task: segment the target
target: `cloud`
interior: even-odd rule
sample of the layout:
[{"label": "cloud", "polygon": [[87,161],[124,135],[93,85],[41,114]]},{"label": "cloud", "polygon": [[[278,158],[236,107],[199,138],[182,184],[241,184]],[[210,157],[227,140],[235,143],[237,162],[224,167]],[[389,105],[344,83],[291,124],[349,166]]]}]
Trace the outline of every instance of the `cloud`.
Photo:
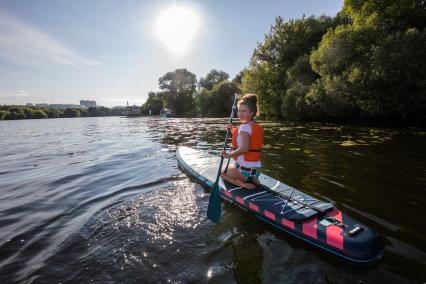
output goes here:
[{"label": "cloud", "polygon": [[14,90],[10,91],[0,91],[0,98],[21,98],[30,97],[30,95],[27,91],[23,90]]},{"label": "cloud", "polygon": [[57,64],[78,67],[91,67],[101,65],[96,61],[78,54],[68,48],[48,34],[31,26],[23,21],[17,18],[0,7],[0,57],[12,63],[26,65],[47,65]]}]

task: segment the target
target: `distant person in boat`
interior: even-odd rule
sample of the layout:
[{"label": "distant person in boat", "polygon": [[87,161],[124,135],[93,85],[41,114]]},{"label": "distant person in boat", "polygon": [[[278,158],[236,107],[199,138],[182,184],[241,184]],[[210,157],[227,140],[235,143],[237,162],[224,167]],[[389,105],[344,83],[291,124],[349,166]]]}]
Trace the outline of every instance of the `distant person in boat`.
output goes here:
[{"label": "distant person in boat", "polygon": [[241,187],[249,189],[254,189],[259,182],[258,177],[260,173],[261,161],[260,163],[261,150],[263,143],[263,128],[255,121],[255,117],[258,112],[257,103],[257,95],[253,94],[245,94],[238,102],[238,117],[241,123],[240,127],[234,127],[229,123],[226,128],[231,128],[233,149],[229,153],[222,151],[221,156],[225,158],[232,158],[235,160],[235,164],[229,166],[226,172],[222,172],[221,176],[224,180]]}]

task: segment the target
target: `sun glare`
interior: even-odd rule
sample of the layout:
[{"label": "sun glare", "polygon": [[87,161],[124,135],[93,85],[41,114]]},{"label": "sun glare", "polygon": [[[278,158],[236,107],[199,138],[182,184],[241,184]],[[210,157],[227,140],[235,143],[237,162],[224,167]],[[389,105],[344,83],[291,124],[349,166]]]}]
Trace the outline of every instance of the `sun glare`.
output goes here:
[{"label": "sun glare", "polygon": [[198,31],[199,25],[199,18],[194,11],[186,7],[180,6],[173,6],[161,12],[156,23],[156,31],[157,35],[169,51],[175,55],[183,55],[189,50]]}]

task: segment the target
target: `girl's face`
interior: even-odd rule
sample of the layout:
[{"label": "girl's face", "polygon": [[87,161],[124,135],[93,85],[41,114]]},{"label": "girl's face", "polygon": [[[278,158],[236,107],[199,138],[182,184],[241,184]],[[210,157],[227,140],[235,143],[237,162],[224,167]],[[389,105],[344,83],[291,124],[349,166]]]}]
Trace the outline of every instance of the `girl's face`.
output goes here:
[{"label": "girl's face", "polygon": [[245,123],[251,121],[252,117],[254,114],[254,112],[250,110],[247,106],[248,105],[243,104],[239,104],[238,107],[238,117],[241,123]]}]

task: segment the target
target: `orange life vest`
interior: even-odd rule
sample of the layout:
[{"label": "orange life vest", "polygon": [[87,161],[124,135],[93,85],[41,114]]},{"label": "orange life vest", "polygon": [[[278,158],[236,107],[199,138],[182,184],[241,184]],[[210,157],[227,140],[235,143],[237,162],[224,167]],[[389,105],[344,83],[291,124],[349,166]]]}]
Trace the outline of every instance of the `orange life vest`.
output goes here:
[{"label": "orange life vest", "polygon": [[[258,123],[252,122],[251,123],[252,130],[250,142],[249,151],[244,154],[244,157],[245,161],[253,161],[251,162],[259,161],[261,156],[261,151],[263,143],[264,133],[263,129]],[[238,148],[237,139],[239,127],[234,127],[231,129],[232,137],[232,141],[233,149],[237,149]],[[235,161],[237,158],[233,157]]]}]

